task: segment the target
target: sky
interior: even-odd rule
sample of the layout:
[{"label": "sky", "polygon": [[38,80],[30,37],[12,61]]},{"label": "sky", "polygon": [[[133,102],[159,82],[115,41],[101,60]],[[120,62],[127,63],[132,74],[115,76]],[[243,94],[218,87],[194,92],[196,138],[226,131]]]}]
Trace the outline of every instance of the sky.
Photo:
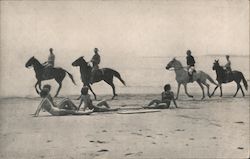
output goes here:
[{"label": "sky", "polygon": [[[1,66],[0,73],[1,77],[0,86],[2,96],[16,94],[17,89],[25,89],[32,81],[29,79],[32,75],[23,69],[25,63],[32,55],[42,61],[46,60],[49,52],[49,48],[54,48],[57,58],[57,64],[64,66],[71,63],[75,59],[80,56],[84,56],[89,59],[93,53],[93,48],[98,47],[102,56],[109,60],[109,64],[118,59],[146,56],[150,57],[155,56],[184,56],[187,49],[191,50],[195,56],[215,54],[223,55],[227,54],[242,55],[249,55],[249,0],[194,0],[179,0],[175,1],[167,0],[161,0],[157,1],[0,1],[1,12],[0,17],[0,37],[1,35],[0,62]],[[18,82],[13,81],[13,79],[22,81],[23,86]],[[15,88],[8,88],[12,84]],[[27,92],[33,89],[29,88]]]}]

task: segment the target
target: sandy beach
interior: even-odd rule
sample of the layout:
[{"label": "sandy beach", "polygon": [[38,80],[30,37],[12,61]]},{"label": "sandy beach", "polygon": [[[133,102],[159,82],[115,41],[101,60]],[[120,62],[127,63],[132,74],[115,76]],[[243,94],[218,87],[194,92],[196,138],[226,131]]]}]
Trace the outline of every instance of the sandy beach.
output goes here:
[{"label": "sandy beach", "polygon": [[[230,93],[221,98],[217,96],[200,101],[197,95],[195,99],[189,99],[182,95],[178,101],[179,109],[166,109],[159,112],[140,114],[118,114],[117,112],[101,113],[97,113],[85,116],[65,116],[57,117],[49,115],[47,112],[41,112],[40,116],[36,118],[32,116],[41,99],[37,98],[2,98],[0,105],[0,140],[1,146],[0,158],[21,158],[25,159],[32,158],[72,158],[100,159],[111,158],[198,158],[249,158],[249,95],[243,98],[240,95],[234,99]],[[138,108],[146,104],[152,99],[160,97],[156,94],[138,94],[134,95],[120,94],[117,99],[109,102],[113,108],[121,107],[123,112],[133,108]],[[99,99],[106,99],[111,96],[99,96]],[[60,102],[60,97],[55,100]],[[74,103],[79,103],[75,99]]]}]

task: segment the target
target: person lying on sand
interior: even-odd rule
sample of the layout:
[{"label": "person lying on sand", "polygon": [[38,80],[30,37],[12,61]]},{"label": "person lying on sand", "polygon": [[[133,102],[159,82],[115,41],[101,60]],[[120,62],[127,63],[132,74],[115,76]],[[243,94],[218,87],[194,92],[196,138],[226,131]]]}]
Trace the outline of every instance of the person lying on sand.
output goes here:
[{"label": "person lying on sand", "polygon": [[[115,111],[119,109],[111,109],[109,105],[105,100],[98,103],[96,106],[93,104],[89,94],[88,93],[89,88],[85,86],[83,86],[83,88],[81,90],[80,103],[78,107],[78,111],[79,110],[83,102],[84,104],[83,110],[84,112],[87,108],[93,111],[94,112],[98,112]],[[103,106],[105,107],[102,107]]]},{"label": "person lying on sand", "polygon": [[56,105],[53,101],[53,99],[50,94],[51,86],[49,85],[44,85],[44,86],[40,93],[40,96],[43,98],[36,111],[34,115],[36,117],[38,117],[40,111],[43,109],[48,112],[52,115],[56,116],[69,115],[86,115],[90,113],[83,112],[79,112],[78,113],[77,108],[75,105],[70,99],[66,98],[63,99],[60,103]]},{"label": "person lying on sand", "polygon": [[176,108],[178,108],[174,97],[174,93],[171,91],[171,87],[170,84],[166,84],[164,87],[164,92],[161,93],[162,97],[162,99],[160,100],[156,99],[151,101],[147,106],[143,107],[145,109],[168,109],[171,103],[172,100]]}]

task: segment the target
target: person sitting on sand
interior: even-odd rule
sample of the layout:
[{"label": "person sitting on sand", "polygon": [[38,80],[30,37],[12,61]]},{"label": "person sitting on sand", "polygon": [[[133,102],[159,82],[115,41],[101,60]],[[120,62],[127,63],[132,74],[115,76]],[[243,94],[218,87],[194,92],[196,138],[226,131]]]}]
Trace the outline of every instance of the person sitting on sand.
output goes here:
[{"label": "person sitting on sand", "polygon": [[43,98],[36,111],[34,115],[36,117],[38,117],[40,111],[43,109],[48,112],[52,115],[56,116],[69,115],[86,115],[90,113],[83,112],[79,112],[78,113],[77,108],[75,105],[70,99],[66,98],[63,99],[60,103],[56,105],[53,101],[53,99],[50,94],[51,86],[49,85],[44,85],[44,86],[40,93],[40,96]]},{"label": "person sitting on sand", "polygon": [[[89,94],[88,93],[89,88],[85,86],[83,86],[83,88],[81,90],[80,103],[78,107],[78,111],[79,110],[83,102],[84,104],[83,110],[84,112],[87,108],[93,111],[94,112],[98,112],[115,111],[119,109],[111,109],[109,105],[105,100],[98,103],[96,106],[93,104]],[[102,107],[103,106],[105,107]]]},{"label": "person sitting on sand", "polygon": [[178,108],[174,97],[174,93],[171,91],[171,87],[170,84],[166,84],[164,87],[164,92],[161,93],[162,97],[162,99],[160,100],[156,99],[151,101],[147,106],[143,107],[145,109],[168,109],[171,103],[171,101],[173,101],[176,108]]}]

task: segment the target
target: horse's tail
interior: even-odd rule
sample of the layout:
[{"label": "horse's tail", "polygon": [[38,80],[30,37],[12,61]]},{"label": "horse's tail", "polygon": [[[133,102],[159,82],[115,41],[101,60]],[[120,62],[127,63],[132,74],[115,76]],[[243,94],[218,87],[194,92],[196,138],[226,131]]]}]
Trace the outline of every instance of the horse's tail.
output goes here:
[{"label": "horse's tail", "polygon": [[240,72],[241,78],[242,78],[245,89],[248,90],[248,85],[246,80],[242,72]]},{"label": "horse's tail", "polygon": [[210,77],[207,73],[207,79],[212,83],[216,85],[219,85]]},{"label": "horse's tail", "polygon": [[113,73],[114,76],[120,80],[123,84],[123,85],[127,86],[126,85],[125,81],[121,78],[120,73],[116,71],[111,69]]},{"label": "horse's tail", "polygon": [[72,81],[74,84],[75,85],[76,85],[75,81],[72,74],[71,75],[68,71],[64,70],[69,76]]}]

